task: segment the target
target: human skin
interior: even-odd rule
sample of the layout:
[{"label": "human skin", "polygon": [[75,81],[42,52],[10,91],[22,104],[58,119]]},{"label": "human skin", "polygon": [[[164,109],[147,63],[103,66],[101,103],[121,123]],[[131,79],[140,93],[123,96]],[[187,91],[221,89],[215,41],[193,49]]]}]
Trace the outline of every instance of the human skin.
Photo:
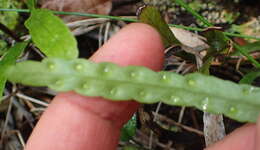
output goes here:
[{"label": "human skin", "polygon": [[[40,119],[28,141],[25,150],[115,150],[119,141],[120,131],[123,124],[127,122],[138,108],[139,104],[133,101],[121,102],[116,102],[105,100],[102,98],[82,96],[73,92],[59,93],[51,103]],[[133,65],[144,66],[152,69],[158,71],[162,68],[164,55],[163,50],[163,45],[159,34],[151,27],[147,25],[139,23],[135,23],[127,26],[114,36],[89,59],[95,62],[113,62],[122,66]],[[238,129],[223,140],[215,144],[206,150],[260,150],[260,145],[256,142],[259,137],[260,128],[259,123],[257,125],[251,124]]]}]

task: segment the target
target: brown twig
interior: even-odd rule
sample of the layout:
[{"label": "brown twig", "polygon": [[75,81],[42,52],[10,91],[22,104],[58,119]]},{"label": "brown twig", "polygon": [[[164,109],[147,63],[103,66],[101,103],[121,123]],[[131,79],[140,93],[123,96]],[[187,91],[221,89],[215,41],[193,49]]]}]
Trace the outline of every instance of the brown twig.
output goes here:
[{"label": "brown twig", "polygon": [[190,114],[190,115],[192,119],[193,124],[195,128],[195,129],[199,129],[199,124],[197,120],[196,113],[194,109],[191,109]]},{"label": "brown twig", "polygon": [[[158,119],[163,120],[169,123],[179,127],[183,129],[188,131],[193,132],[201,136],[204,136],[204,133],[201,131],[190,127],[177,122],[165,116],[158,114],[157,115]],[[154,115],[155,115],[154,111],[153,114]]]},{"label": "brown twig", "polygon": [[0,24],[0,30],[1,30],[5,33],[9,35],[11,36],[9,37],[12,37],[15,41],[20,42],[22,41],[16,34],[3,24],[1,22]]}]

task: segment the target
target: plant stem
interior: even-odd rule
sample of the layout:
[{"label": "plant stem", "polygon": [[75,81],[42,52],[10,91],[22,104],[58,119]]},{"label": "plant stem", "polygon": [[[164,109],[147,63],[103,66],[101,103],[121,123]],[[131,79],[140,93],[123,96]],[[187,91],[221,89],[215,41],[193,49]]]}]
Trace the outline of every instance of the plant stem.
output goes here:
[{"label": "plant stem", "polygon": [[183,29],[193,31],[200,31],[198,32],[203,31],[204,31],[204,29],[196,27],[190,27],[182,25],[171,24],[167,24],[171,27],[174,27]]},{"label": "plant stem", "polygon": [[1,30],[5,33],[9,35],[16,41],[21,42],[22,40],[12,31],[6,26],[4,24],[0,23],[0,30]]},{"label": "plant stem", "polygon": [[252,36],[239,34],[227,32],[222,32],[227,36],[239,37],[242,38],[247,39],[251,39],[260,40],[260,37],[256,37]]},{"label": "plant stem", "polygon": [[195,11],[182,0],[171,0],[174,1],[182,7],[184,8],[199,20],[204,23],[207,27],[213,26],[213,24],[212,24],[202,16]]},{"label": "plant stem", "polygon": [[75,12],[69,12],[57,11],[53,11],[54,14],[63,15],[70,15],[81,16],[95,18],[105,18],[109,19],[123,21],[132,22],[136,22],[139,20],[130,18],[125,17],[115,16],[104,15],[96,14],[85,13]]},{"label": "plant stem", "polygon": [[252,65],[253,64],[258,68],[260,68],[260,66],[259,62],[255,60],[252,56],[248,54],[249,53],[242,48],[242,47],[235,43],[233,43],[233,45],[240,53],[246,57],[247,57],[248,60],[251,61]]},{"label": "plant stem", "polygon": [[[106,15],[92,14],[88,13],[72,12],[55,11],[51,11],[55,14],[62,15],[71,15],[80,16],[96,18],[105,18],[114,20],[118,20],[130,22],[138,22],[138,20],[136,19],[129,18],[125,17],[113,16]],[[204,29],[203,28],[191,27],[181,25],[171,24],[167,24],[171,27],[181,28],[186,30],[197,31],[204,31]],[[238,34],[227,32],[223,32],[225,35],[235,37],[239,37],[243,38],[252,39],[260,40],[260,38],[252,36]],[[0,11],[13,11],[23,13],[28,13],[31,11],[27,9],[8,9],[0,8]]]},{"label": "plant stem", "polygon": [[[215,26],[212,24],[202,16],[195,11],[190,7],[182,0],[171,0],[174,1],[180,5],[180,6],[184,8],[193,15],[199,20],[205,24],[207,26],[205,27]],[[237,44],[234,42],[232,42],[234,47],[243,55],[253,64],[258,68],[260,68],[260,66],[259,62],[254,59],[253,57],[248,54],[248,52],[247,52]],[[234,34],[226,33],[224,33],[225,37],[226,38],[231,41],[232,41],[227,35],[229,34],[229,36]]]}]

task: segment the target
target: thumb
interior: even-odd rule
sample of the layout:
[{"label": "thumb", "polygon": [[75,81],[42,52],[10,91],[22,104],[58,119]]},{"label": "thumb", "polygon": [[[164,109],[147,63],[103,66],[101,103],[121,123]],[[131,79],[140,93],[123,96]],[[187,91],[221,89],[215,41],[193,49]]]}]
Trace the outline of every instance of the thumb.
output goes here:
[{"label": "thumb", "polygon": [[205,149],[206,150],[259,150],[260,148],[259,142],[255,142],[260,140],[260,121],[259,119],[257,125],[253,124],[249,124],[245,125],[242,127],[237,129],[227,136],[222,140]]}]

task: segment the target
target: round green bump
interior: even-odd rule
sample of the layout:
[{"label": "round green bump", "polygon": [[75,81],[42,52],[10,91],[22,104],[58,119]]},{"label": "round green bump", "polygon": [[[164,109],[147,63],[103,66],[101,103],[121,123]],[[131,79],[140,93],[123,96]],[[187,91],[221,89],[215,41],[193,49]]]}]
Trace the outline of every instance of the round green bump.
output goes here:
[{"label": "round green bump", "polygon": [[110,90],[110,94],[113,95],[115,95],[117,90],[114,88]]},{"label": "round green bump", "polygon": [[232,113],[236,112],[238,110],[236,108],[232,106],[232,107],[229,108],[229,111]]},{"label": "round green bump", "polygon": [[244,88],[242,89],[243,91],[242,90],[243,94],[248,95],[252,93],[253,91],[254,93],[255,88],[253,87],[249,87],[251,88]]},{"label": "round green bump", "polygon": [[188,83],[190,86],[194,86],[196,84],[194,80],[190,79],[189,78]]},{"label": "round green bump", "polygon": [[55,85],[60,86],[64,84],[65,83],[61,80],[57,80],[55,83]]},{"label": "round green bump", "polygon": [[109,68],[107,67],[105,67],[103,71],[106,73],[108,73],[109,72]]},{"label": "round green bump", "polygon": [[48,69],[53,70],[55,69],[55,64],[50,62],[50,63],[47,64],[48,68]]},{"label": "round green bump", "polygon": [[145,96],[145,92],[143,91],[142,90],[139,94],[142,96]]},{"label": "round green bump", "polygon": [[171,97],[171,101],[172,99],[174,103],[178,103],[180,101],[180,97],[177,97],[173,95]]},{"label": "round green bump", "polygon": [[180,100],[180,98],[179,97],[175,97],[173,100],[174,103],[178,103]]},{"label": "round green bump", "polygon": [[89,87],[88,83],[84,83],[82,86],[83,89],[88,89]]},{"label": "round green bump", "polygon": [[168,79],[167,78],[167,77],[164,73],[162,76],[163,81],[164,80]]},{"label": "round green bump", "polygon": [[75,66],[75,70],[80,71],[83,69],[83,65],[81,64],[76,64]]},{"label": "round green bump", "polygon": [[244,95],[249,95],[250,93],[250,89],[244,88],[242,92],[243,92]]},{"label": "round green bump", "polygon": [[132,77],[136,77],[136,73],[135,72],[131,72],[130,75]]},{"label": "round green bump", "polygon": [[249,92],[250,93],[254,92],[255,88],[256,87],[250,87]]},{"label": "round green bump", "polygon": [[208,108],[209,102],[209,98],[207,96],[202,102],[202,108],[205,112]]}]

